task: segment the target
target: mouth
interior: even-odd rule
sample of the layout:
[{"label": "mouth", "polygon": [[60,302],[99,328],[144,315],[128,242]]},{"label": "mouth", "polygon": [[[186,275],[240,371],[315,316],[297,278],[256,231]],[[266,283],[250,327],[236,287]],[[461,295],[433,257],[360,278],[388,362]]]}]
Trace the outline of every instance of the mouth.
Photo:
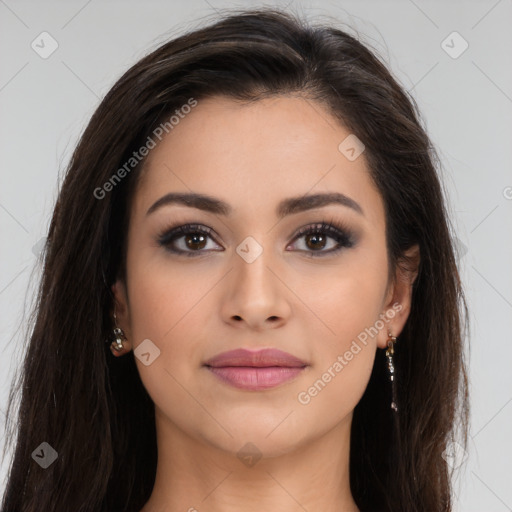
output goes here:
[{"label": "mouth", "polygon": [[239,349],[222,353],[208,360],[204,365],[208,370],[225,383],[240,389],[256,391],[272,388],[296,378],[309,365],[304,361],[288,353],[275,349],[265,349],[254,351],[243,349]]},{"label": "mouth", "polygon": [[298,368],[306,366],[308,363],[286,352],[272,348],[258,350],[240,349],[233,350],[221,353],[211,358],[204,363],[205,366],[214,367],[224,367],[228,366],[237,367],[253,367],[257,368],[266,367],[277,367]]}]

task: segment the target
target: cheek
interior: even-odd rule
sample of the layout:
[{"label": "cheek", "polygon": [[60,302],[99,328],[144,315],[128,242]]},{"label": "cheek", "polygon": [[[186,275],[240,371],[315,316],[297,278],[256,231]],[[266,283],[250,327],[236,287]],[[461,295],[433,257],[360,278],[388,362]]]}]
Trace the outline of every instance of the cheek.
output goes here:
[{"label": "cheek", "polygon": [[319,299],[310,304],[312,310],[321,312],[317,315],[324,325],[319,327],[317,322],[316,332],[312,331],[313,323],[306,322],[303,328],[308,331],[313,351],[313,365],[296,396],[296,400],[305,417],[311,419],[327,415],[330,421],[337,422],[342,420],[359,402],[368,384],[372,372],[376,351],[376,335],[382,323],[379,319],[381,299],[380,293],[385,283],[381,282],[378,277],[370,273],[354,274],[330,282],[329,291],[321,295]]},{"label": "cheek", "polygon": [[381,320],[381,307],[387,279],[385,255],[376,250],[366,252],[362,251],[347,260],[334,271],[332,267],[325,275],[316,274],[315,278],[298,281],[298,294],[307,297],[307,305],[315,315],[304,321],[303,329],[307,332],[313,348],[314,365],[306,384],[297,397],[299,403],[310,413],[317,408],[319,413],[331,404],[337,404],[333,415],[341,417],[353,408],[360,399],[368,383],[372,371],[376,349],[376,336],[379,330],[386,327],[386,323]]},{"label": "cheek", "polygon": [[[133,347],[137,355],[137,348],[143,340],[149,339],[158,348],[158,355],[151,364],[145,365],[142,359],[134,358],[143,384],[156,406],[163,411],[167,417],[175,418],[177,411],[194,408],[194,403],[189,394],[191,385],[197,377],[197,372],[202,360],[204,347],[200,336],[204,322],[205,297],[214,284],[213,276],[202,281],[195,272],[178,272],[172,265],[150,264],[138,266],[134,263],[133,270],[129,278],[131,330],[133,338]],[[198,410],[193,409],[197,415]]]},{"label": "cheek", "polygon": [[[219,280],[219,274],[214,274],[208,266],[192,265],[179,265],[161,256],[151,259],[141,253],[133,255],[128,274],[130,301],[130,323],[133,347],[137,355],[137,347],[144,340],[148,339],[155,344],[160,352],[155,362],[148,366],[136,359],[140,376],[153,399],[158,403],[160,394],[164,392],[167,401],[172,387],[175,397],[180,389],[177,381],[181,382],[193,380],[205,356],[204,337],[208,334],[213,308],[208,296]],[[172,380],[173,375],[178,381]]]},{"label": "cheek", "polygon": [[324,418],[326,423],[335,424],[344,419],[355,407],[360,400],[368,384],[372,370],[375,356],[375,348],[370,344],[356,343],[347,344],[326,360],[319,363],[296,395],[297,411],[306,421],[316,421],[315,418]]},{"label": "cheek", "polygon": [[374,325],[380,314],[387,282],[386,259],[384,251],[377,247],[365,247],[346,253],[338,264],[322,268],[306,270],[294,278],[293,289],[313,315],[308,315],[309,321],[303,328],[314,328],[328,342],[327,346],[338,349],[343,349],[344,345],[364,331]]},{"label": "cheek", "polygon": [[152,248],[151,251],[141,251],[133,255],[129,263],[128,281],[129,285],[131,327],[136,343],[145,338],[154,338],[156,343],[165,343],[182,325],[190,322],[190,318],[196,311],[201,309],[200,301],[204,298],[215,283],[215,276],[206,271],[200,272],[196,266],[179,264]]}]

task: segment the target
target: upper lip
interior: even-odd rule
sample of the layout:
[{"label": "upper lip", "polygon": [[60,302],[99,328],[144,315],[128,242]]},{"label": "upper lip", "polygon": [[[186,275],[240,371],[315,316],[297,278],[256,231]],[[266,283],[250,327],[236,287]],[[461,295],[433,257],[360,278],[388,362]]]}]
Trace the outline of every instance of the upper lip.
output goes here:
[{"label": "upper lip", "polygon": [[306,367],[307,363],[288,353],[274,348],[256,350],[238,349],[221,353],[211,358],[204,363],[206,366],[217,367],[235,366],[262,367],[270,367],[274,366],[283,367]]}]

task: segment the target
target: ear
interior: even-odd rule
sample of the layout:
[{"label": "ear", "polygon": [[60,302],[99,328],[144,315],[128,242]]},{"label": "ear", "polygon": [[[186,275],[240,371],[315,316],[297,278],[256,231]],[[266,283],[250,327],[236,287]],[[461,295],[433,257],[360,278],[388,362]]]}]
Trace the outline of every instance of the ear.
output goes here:
[{"label": "ear", "polygon": [[126,287],[125,283],[120,279],[119,279],[110,287],[114,295],[115,309],[116,319],[113,318],[114,310],[113,308],[111,318],[113,327],[117,322],[117,326],[121,328],[126,336],[126,340],[123,340],[123,344],[126,350],[118,354],[121,355],[132,349],[132,338],[128,299]]},{"label": "ear", "polygon": [[379,330],[377,344],[379,348],[387,348],[388,333],[397,338],[402,331],[409,315],[411,308],[411,304],[413,284],[417,277],[419,268],[420,258],[420,252],[418,243],[406,251],[397,264],[394,283],[390,284],[384,303],[383,315],[388,319],[384,328]]}]

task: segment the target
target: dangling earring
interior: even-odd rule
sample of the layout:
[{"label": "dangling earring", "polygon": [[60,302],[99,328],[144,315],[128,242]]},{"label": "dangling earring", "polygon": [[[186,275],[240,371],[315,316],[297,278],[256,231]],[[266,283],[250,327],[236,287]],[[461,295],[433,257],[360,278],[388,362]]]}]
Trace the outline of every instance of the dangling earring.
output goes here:
[{"label": "dangling earring", "polygon": [[116,314],[114,310],[114,318],[115,326],[113,330],[114,340],[111,344],[111,350],[118,352],[118,353],[123,351],[124,347],[123,341],[127,339],[122,329],[117,326]]},{"label": "dangling earring", "polygon": [[388,369],[389,371],[392,390],[392,397],[391,408],[396,412],[398,412],[394,375],[393,355],[394,353],[394,345],[398,339],[396,337],[392,336],[390,332],[388,332],[389,337],[388,340],[388,347],[386,351],[386,356],[388,359]]}]

